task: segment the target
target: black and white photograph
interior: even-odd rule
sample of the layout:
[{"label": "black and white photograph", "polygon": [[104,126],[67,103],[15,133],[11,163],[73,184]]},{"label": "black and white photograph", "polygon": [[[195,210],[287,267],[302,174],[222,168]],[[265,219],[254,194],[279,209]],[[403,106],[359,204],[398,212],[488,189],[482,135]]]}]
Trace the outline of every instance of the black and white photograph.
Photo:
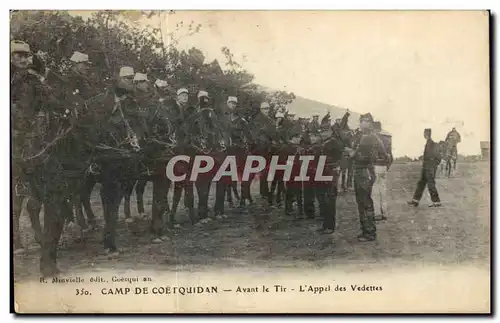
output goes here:
[{"label": "black and white photograph", "polygon": [[10,238],[14,303],[11,311],[18,313],[165,313],[400,313],[490,314],[491,222],[490,37],[490,11],[407,11],[163,10],[10,10]]}]

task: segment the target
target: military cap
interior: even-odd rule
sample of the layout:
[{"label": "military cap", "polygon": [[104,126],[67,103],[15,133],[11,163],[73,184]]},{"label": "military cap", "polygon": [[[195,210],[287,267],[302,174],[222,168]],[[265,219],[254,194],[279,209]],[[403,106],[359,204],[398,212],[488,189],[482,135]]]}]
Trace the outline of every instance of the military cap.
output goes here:
[{"label": "military cap", "polygon": [[154,84],[159,88],[167,87],[168,85],[169,84],[165,81],[160,79],[157,79]]},{"label": "military cap", "polygon": [[424,131],[424,133],[432,134],[431,133],[431,128],[426,128]]},{"label": "military cap", "polygon": [[319,117],[319,115],[317,114],[315,115],[312,116],[314,117]]},{"label": "military cap", "polygon": [[284,114],[281,112],[277,112],[275,117],[278,118],[284,118]]},{"label": "military cap", "polygon": [[14,41],[11,41],[11,45],[10,49],[11,53],[18,52],[24,52],[29,53],[31,52],[30,47],[26,42],[16,40],[12,40]]},{"label": "military cap", "polygon": [[360,115],[360,121],[363,120],[370,121],[368,122],[373,122],[373,118],[371,114],[372,113],[368,113]]},{"label": "military cap", "polygon": [[123,66],[125,67],[121,67],[119,75],[121,77],[134,76],[134,70],[133,68],[128,66]]},{"label": "military cap", "polygon": [[227,100],[227,103],[232,102],[236,103],[238,102],[237,97],[233,96],[229,96]]},{"label": "military cap", "polygon": [[149,81],[147,77],[147,74],[141,73],[136,73],[133,80],[136,81]]},{"label": "military cap", "polygon": [[86,54],[76,51],[75,51],[71,57],[70,60],[73,62],[77,63],[84,62],[88,62],[89,60],[89,56]]},{"label": "military cap", "polygon": [[199,91],[197,96],[198,98],[205,97],[209,97],[209,95],[207,91]]},{"label": "military cap", "polygon": [[190,92],[185,88],[179,88],[181,89],[177,90],[177,95],[179,95],[183,93],[189,94],[188,93]]}]

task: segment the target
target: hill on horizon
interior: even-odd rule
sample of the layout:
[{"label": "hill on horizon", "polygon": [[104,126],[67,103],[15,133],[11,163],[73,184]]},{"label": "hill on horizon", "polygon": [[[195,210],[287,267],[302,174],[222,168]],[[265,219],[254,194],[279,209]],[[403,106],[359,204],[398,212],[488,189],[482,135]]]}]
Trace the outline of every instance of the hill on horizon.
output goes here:
[{"label": "hill on horizon", "polygon": [[[288,111],[296,114],[296,117],[311,117],[318,113],[320,121],[326,115],[327,111],[331,111],[330,112],[331,119],[333,123],[337,118],[342,118],[346,111],[346,108],[342,108],[329,104],[306,98],[295,94],[296,98],[292,103],[287,106]],[[351,129],[355,129],[359,127],[359,121],[360,113],[350,110],[350,115],[349,119],[348,124]],[[278,91],[278,90],[262,86],[258,86],[264,91],[271,92]]]}]

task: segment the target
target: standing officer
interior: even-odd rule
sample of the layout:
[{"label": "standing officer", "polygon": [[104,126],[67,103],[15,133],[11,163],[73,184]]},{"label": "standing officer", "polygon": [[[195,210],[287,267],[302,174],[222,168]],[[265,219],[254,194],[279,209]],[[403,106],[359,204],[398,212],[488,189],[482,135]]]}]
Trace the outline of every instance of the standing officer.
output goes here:
[{"label": "standing officer", "polygon": [[[70,99],[73,110],[78,115],[85,115],[91,113],[88,107],[98,94],[100,87],[97,81],[93,76],[90,69],[91,63],[87,54],[75,50],[70,59],[72,63],[71,70],[68,79],[69,86],[67,87],[71,92]],[[75,212],[78,223],[84,232],[90,230],[96,226],[95,216],[90,204],[90,196],[96,181],[92,173],[87,176],[73,179],[70,187],[74,190],[71,198],[75,208]],[[73,158],[73,165],[77,165],[74,161],[81,159],[85,155],[90,155],[90,151],[85,152],[86,148],[79,140],[74,140],[71,145],[67,146],[66,158]],[[84,220],[82,206],[84,207],[88,220],[88,225]]]},{"label": "standing officer", "polygon": [[[199,91],[197,96],[198,100],[198,110],[201,113],[201,117],[198,121],[198,126],[201,131],[200,141],[204,144],[204,149],[208,149],[208,154],[212,155],[217,140],[216,131],[212,111],[210,108],[210,97],[208,91]],[[211,183],[215,174],[212,170],[203,174],[198,174],[195,184],[198,195],[198,218],[205,222],[208,217],[208,201]]]},{"label": "standing officer", "polygon": [[424,129],[424,137],[427,141],[425,146],[423,160],[423,165],[420,179],[418,182],[416,190],[413,197],[412,201],[407,202],[409,205],[417,207],[422,196],[426,185],[427,185],[429,192],[431,197],[432,203],[429,207],[440,207],[441,204],[438,192],[435,185],[435,178],[436,168],[439,162],[439,155],[438,146],[431,138],[431,129]]},{"label": "standing officer", "polygon": [[372,189],[375,178],[374,179],[373,165],[376,159],[377,152],[380,148],[379,142],[372,132],[372,127],[373,119],[372,114],[368,113],[360,116],[360,123],[361,135],[358,142],[355,143],[355,149],[345,148],[349,153],[350,157],[353,159],[354,183],[356,198],[360,220],[362,233],[358,236],[358,240],[362,242],[373,241],[376,239],[376,228],[374,214],[374,209],[372,197]]},{"label": "standing officer", "polygon": [[[225,111],[225,120],[227,127],[226,129],[231,128],[231,123],[232,117],[236,115],[237,113],[238,98],[235,96],[228,96],[226,103],[226,107],[222,110]],[[228,204],[229,202],[230,207],[233,207],[233,202],[232,195],[235,195],[236,199],[240,199],[238,192],[237,185],[237,181],[231,181],[227,183],[225,190],[227,198]],[[230,139],[230,135],[228,132],[226,135],[226,140],[228,140],[228,145],[231,145]]]},{"label": "standing officer", "polygon": [[[174,192],[172,210],[170,216],[171,223],[173,222],[182,193],[184,190],[184,204],[188,211],[192,224],[195,224],[194,211],[194,201],[193,182],[190,180],[192,163],[194,152],[191,138],[197,135],[195,126],[193,122],[194,115],[197,111],[195,107],[189,103],[189,91],[185,88],[180,88],[177,92],[177,98],[171,110],[172,114],[172,122],[175,126],[175,138],[177,142],[177,154],[183,154],[191,156],[190,163],[178,162],[174,168],[174,172],[178,175],[186,174],[185,181],[176,182],[174,186]],[[179,173],[181,170],[185,171]]]},{"label": "standing officer", "polygon": [[42,243],[42,232],[39,223],[33,220],[36,215],[37,218],[41,208],[41,204],[37,198],[29,191],[27,183],[28,175],[21,159],[25,149],[29,147],[30,135],[34,126],[33,122],[42,103],[39,80],[27,71],[30,66],[32,61],[32,57],[30,46],[26,43],[22,41],[12,41],[10,49],[11,53],[10,62],[10,69],[11,83],[10,90],[12,129],[12,186],[13,208],[14,216],[13,223],[14,253],[19,253],[23,251],[19,229],[19,219],[21,214],[23,201],[26,196],[28,198],[27,209],[32,220],[32,225],[35,232],[35,238],[37,242]]},{"label": "standing officer", "polygon": [[253,137],[255,140],[256,148],[253,153],[263,157],[266,159],[266,167],[259,175],[259,189],[261,197],[267,199],[269,195],[269,183],[267,180],[268,172],[268,168],[271,158],[272,139],[276,138],[276,128],[270,116],[271,108],[268,102],[262,102],[259,111],[252,121]]},{"label": "standing officer", "polygon": [[387,205],[387,189],[386,185],[387,177],[387,173],[393,161],[392,152],[392,138],[391,134],[381,129],[381,123],[377,121],[373,123],[374,127],[374,133],[381,143],[381,145],[384,149],[379,150],[374,166],[376,178],[373,188],[373,195],[375,218],[378,221],[387,219],[386,216],[388,214]]},{"label": "standing officer", "polygon": [[[166,175],[165,169],[167,160],[160,157],[164,152],[164,148],[158,150],[159,161],[155,166],[155,175],[153,178],[153,198],[152,213],[151,230],[155,238],[151,241],[154,243],[161,243],[162,239],[164,226],[163,215],[170,213],[170,209],[168,199],[168,195],[171,185],[171,181]],[[170,112],[168,108],[169,101],[171,101],[169,90],[169,85],[165,80],[157,79],[154,84],[156,103],[156,108],[150,110],[149,125],[151,133],[151,137],[169,144],[173,144],[172,137],[174,133],[174,127],[171,121]]]}]

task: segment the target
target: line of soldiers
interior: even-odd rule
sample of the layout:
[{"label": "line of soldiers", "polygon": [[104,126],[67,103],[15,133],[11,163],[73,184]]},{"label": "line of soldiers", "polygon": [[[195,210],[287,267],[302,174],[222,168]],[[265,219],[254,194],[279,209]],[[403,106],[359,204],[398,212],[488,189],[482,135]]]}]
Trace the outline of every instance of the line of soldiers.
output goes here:
[{"label": "line of soldiers", "polygon": [[[178,88],[173,96],[168,81],[157,79],[152,86],[147,74],[135,72],[131,66],[122,66],[113,89],[114,101],[111,105],[130,115],[145,116],[129,119],[127,127],[135,129],[131,136],[144,137],[146,132],[150,136],[175,143],[180,147],[188,147],[197,130],[188,121],[192,115],[209,104],[210,96],[208,92],[202,90],[197,93],[197,105],[189,104],[189,92],[187,88]],[[307,143],[304,137],[330,126],[329,113],[319,125],[319,116],[315,115],[310,125],[305,125],[295,119],[293,114],[286,115],[279,113],[274,118],[270,117],[271,106],[267,103],[262,103],[258,112],[250,116],[249,109],[238,108],[238,97],[229,96],[225,105],[217,111],[224,129],[224,145],[230,146],[245,145],[250,140],[257,144],[253,151],[264,156],[270,153],[262,151],[282,143],[286,143],[298,137],[302,143]],[[359,238],[361,242],[375,239],[375,213],[372,197],[372,188],[376,178],[384,179],[383,171],[377,170],[377,166],[389,168],[390,163],[389,158],[390,150],[373,131],[380,132],[369,113],[360,117],[360,128],[353,148],[345,148],[346,159],[351,160],[356,198],[361,221],[362,233]],[[15,40],[11,45],[11,66],[12,109],[14,134],[14,155],[18,154],[26,140],[22,137],[31,133],[30,128],[34,127],[33,121],[42,116],[37,108],[41,106],[43,100],[51,100],[50,94],[43,91],[47,88],[39,85],[47,82],[47,75],[41,75],[30,68],[33,62],[29,44]],[[62,108],[62,114],[78,113],[78,106],[88,105],[102,94],[105,86],[93,77],[90,71],[91,63],[87,54],[76,51],[71,57],[72,67],[67,80],[63,87],[70,90],[66,98],[75,109]],[[178,196],[184,191],[184,204],[192,211],[193,205],[193,187],[189,180],[175,183],[174,195]],[[223,214],[224,195],[231,185],[226,185],[216,194],[215,213]],[[260,180],[260,194],[266,197],[270,195],[267,181]],[[327,233],[334,230],[335,222],[331,223],[328,216],[324,223],[323,230]],[[249,187],[242,187],[242,205],[249,197]],[[381,202],[380,215],[384,217],[387,203]],[[297,194],[287,194],[287,206],[292,198]],[[18,169],[14,174],[14,178],[18,179],[22,177]],[[131,138],[131,145],[137,145],[138,138]],[[308,190],[303,191],[305,199],[311,202],[311,197],[307,198]],[[328,201],[318,199],[321,208]],[[148,125],[140,124],[147,119]],[[378,194],[383,195],[384,188]],[[268,175],[264,171],[263,178]]]}]

